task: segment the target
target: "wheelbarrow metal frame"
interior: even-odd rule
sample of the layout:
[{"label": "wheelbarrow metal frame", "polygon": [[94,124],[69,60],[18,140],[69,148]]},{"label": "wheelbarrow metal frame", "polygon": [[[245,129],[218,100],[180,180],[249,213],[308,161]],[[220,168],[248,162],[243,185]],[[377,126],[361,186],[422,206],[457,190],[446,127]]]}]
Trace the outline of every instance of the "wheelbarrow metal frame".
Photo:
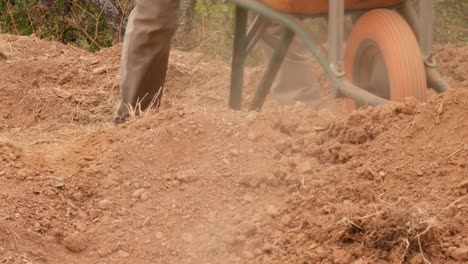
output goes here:
[{"label": "wheelbarrow metal frame", "polygon": [[[294,37],[298,36],[303,42],[306,48],[312,53],[331,80],[335,96],[353,98],[358,104],[375,106],[390,102],[356,86],[344,76],[343,68],[344,46],[344,19],[345,15],[344,0],[330,0],[328,42],[328,59],[311,36],[296,20],[294,15],[280,12],[255,0],[231,0],[236,4],[235,34],[232,63],[231,86],[229,105],[233,110],[241,110],[244,63],[247,56],[261,37],[272,21],[280,23],[284,28],[279,44],[275,47],[270,62],[254,97],[250,110],[260,110],[263,105],[287,51]],[[432,25],[434,20],[433,9],[433,0],[418,1],[420,15],[415,14],[408,1],[399,10],[413,29],[418,38],[426,66],[428,85],[439,92],[445,91],[450,87],[442,79],[432,55]],[[247,31],[248,9],[258,14],[249,30]]]}]

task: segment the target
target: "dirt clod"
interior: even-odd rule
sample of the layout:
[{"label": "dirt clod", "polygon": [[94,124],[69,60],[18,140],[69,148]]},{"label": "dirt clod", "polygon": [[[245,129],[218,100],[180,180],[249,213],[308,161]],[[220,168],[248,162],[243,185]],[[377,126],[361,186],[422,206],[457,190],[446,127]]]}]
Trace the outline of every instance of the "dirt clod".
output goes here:
[{"label": "dirt clod", "polygon": [[248,237],[254,236],[257,232],[257,227],[254,223],[248,222],[243,222],[237,226],[237,229],[240,234],[245,236]]},{"label": "dirt clod", "polygon": [[144,201],[148,200],[150,196],[148,192],[145,192],[141,194],[140,198],[143,202]]},{"label": "dirt clod", "polygon": [[104,199],[98,202],[98,207],[101,209],[106,210],[111,208],[112,206],[112,202],[110,200]]},{"label": "dirt clod", "polygon": [[84,236],[85,235],[77,234],[71,234],[63,239],[63,244],[66,249],[74,253],[79,253],[83,251],[87,248],[87,242]]},{"label": "dirt clod", "polygon": [[188,170],[184,171],[181,171],[177,173],[176,179],[184,183],[189,183],[197,181],[199,178],[196,171],[194,170]]},{"label": "dirt clod", "polygon": [[451,257],[458,261],[468,261],[468,246],[463,246],[456,249],[451,253]]},{"label": "dirt clod", "polygon": [[142,188],[139,189],[134,192],[133,191],[132,197],[134,198],[138,198],[144,193],[146,189]]},{"label": "dirt clod", "polygon": [[95,74],[102,74],[106,72],[107,71],[107,67],[105,66],[101,67],[99,67],[94,69],[93,72]]},{"label": "dirt clod", "polygon": [[126,258],[130,257],[130,253],[124,250],[119,250],[116,252],[117,254],[120,258]]},{"label": "dirt clod", "polygon": [[276,206],[272,205],[269,205],[267,208],[266,213],[271,216],[274,217],[276,217],[280,215],[281,213],[280,208],[279,210]]}]

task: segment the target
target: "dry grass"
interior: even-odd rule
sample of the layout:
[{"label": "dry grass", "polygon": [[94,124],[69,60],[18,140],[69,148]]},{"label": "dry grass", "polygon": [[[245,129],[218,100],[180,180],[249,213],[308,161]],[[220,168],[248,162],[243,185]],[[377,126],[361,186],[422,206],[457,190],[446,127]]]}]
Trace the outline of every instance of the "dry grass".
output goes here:
[{"label": "dry grass", "polygon": [[407,261],[411,257],[419,253],[425,264],[431,263],[428,258],[441,250],[441,231],[444,225],[441,215],[446,211],[465,199],[468,195],[464,195],[440,210],[434,215],[418,207],[413,206],[409,207],[402,206],[397,203],[393,204],[382,201],[376,209],[371,213],[356,213],[361,216],[346,217],[342,218],[335,226],[339,226],[333,236],[343,243],[360,243],[370,248],[373,248],[389,252],[389,257],[394,261],[401,263]]},{"label": "dry grass", "polygon": [[409,257],[417,253],[421,253],[425,263],[430,263],[426,256],[426,252],[430,252],[439,247],[440,234],[439,236],[440,224],[435,217],[431,216],[423,210],[417,207],[405,208],[390,204],[386,204],[377,211],[363,216],[357,216],[348,218],[344,218],[338,223],[346,228],[339,230],[337,236],[339,240],[346,243],[355,242],[361,243],[367,247],[379,249],[390,253],[390,256],[399,262],[404,262]]},{"label": "dry grass", "polygon": [[132,122],[132,121],[137,119],[138,117],[142,117],[148,114],[152,109],[156,109],[160,106],[161,100],[163,93],[163,87],[161,87],[156,94],[151,100],[151,101],[146,109],[142,109],[141,105],[143,100],[145,100],[145,99],[147,95],[145,95],[142,99],[138,98],[136,103],[135,106],[129,105],[127,104],[125,105],[127,109],[128,113],[128,121]]}]

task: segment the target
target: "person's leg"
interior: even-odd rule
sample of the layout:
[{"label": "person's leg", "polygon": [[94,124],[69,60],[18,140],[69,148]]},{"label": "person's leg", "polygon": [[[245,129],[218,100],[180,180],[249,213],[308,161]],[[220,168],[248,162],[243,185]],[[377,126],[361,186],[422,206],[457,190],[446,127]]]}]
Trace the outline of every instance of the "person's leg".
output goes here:
[{"label": "person's leg", "polygon": [[136,0],[136,5],[129,18],[124,40],[121,63],[121,95],[122,99],[115,114],[114,121],[117,124],[125,121],[128,116],[128,107],[143,111],[153,103],[158,106],[161,98],[167,69],[170,49],[170,42],[178,24],[178,14],[179,0]]},{"label": "person's leg", "polygon": [[[296,37],[293,41],[286,55],[271,89],[272,96],[281,103],[289,105],[294,104],[299,101],[304,103],[309,106],[316,109],[320,106],[320,84],[313,70],[313,64],[314,57],[304,46],[302,42]],[[262,39],[266,45],[263,45],[264,56],[267,64],[273,53],[273,49],[279,42],[283,27],[275,23],[270,26],[270,27],[265,33]]]}]

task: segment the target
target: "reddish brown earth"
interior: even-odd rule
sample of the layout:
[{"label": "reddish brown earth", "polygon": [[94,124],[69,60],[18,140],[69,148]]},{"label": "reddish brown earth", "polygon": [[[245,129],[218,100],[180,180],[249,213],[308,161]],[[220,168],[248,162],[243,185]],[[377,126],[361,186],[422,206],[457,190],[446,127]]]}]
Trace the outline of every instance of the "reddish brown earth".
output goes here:
[{"label": "reddish brown earth", "polygon": [[[455,90],[441,95],[432,94],[426,103],[406,102],[342,114],[339,100],[331,99],[323,73],[317,70],[324,87],[324,109],[317,113],[302,106],[280,107],[271,101],[262,113],[232,112],[226,109],[229,67],[221,62],[207,60],[201,54],[172,52],[166,100],[159,112],[150,112],[117,129],[110,122],[118,94],[119,46],[93,54],[67,46],[34,38],[1,35],[0,43],[8,59],[0,58],[0,263],[322,263],[463,263],[468,261],[468,98],[468,49],[445,46],[436,49],[442,70]],[[248,96],[257,80],[261,69],[251,69],[247,75]]]}]

